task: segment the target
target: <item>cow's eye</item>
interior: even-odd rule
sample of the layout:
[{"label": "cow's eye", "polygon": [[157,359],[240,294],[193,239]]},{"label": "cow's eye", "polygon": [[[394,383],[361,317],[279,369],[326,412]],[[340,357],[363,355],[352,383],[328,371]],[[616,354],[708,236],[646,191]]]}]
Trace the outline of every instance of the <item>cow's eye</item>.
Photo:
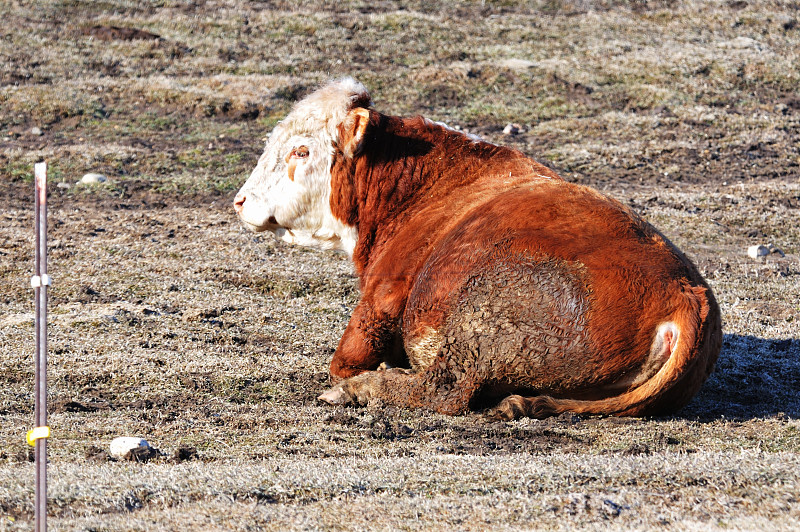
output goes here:
[{"label": "cow's eye", "polygon": [[301,147],[294,148],[289,155],[289,158],[301,158],[299,159],[305,158],[309,156],[309,150],[307,146],[299,146]]}]

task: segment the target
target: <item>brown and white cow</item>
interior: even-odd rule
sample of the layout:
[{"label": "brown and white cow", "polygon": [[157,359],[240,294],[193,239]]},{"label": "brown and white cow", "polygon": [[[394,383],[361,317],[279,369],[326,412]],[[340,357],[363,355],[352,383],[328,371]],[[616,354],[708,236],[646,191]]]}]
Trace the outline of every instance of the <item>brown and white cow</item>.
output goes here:
[{"label": "brown and white cow", "polygon": [[344,251],[351,256],[360,280],[361,296],[330,365],[334,387],[319,397],[330,404],[364,404],[375,398],[389,404],[455,414],[493,405],[487,414],[503,420],[521,416],[543,417],[563,412],[621,415],[656,415],[677,411],[694,396],[715,365],[721,343],[721,319],[714,296],[694,265],[659,232],[626,207],[592,189],[563,181],[552,171],[515,150],[488,143],[425,119],[388,116],[373,110],[367,89],[349,77],[329,84],[300,101],[272,133],[255,170],[235,198],[235,209],[243,222],[255,231],[269,230],[286,242]]}]

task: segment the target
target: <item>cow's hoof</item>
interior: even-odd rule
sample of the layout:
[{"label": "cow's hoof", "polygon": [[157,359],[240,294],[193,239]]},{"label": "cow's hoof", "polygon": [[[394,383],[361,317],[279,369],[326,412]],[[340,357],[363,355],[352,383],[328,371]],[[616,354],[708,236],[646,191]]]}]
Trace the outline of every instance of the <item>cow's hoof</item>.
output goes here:
[{"label": "cow's hoof", "polygon": [[343,381],[318,397],[318,399],[332,405],[343,405],[352,404],[366,406],[375,395],[375,391],[380,385],[380,372],[366,372]]},{"label": "cow's hoof", "polygon": [[341,386],[336,386],[318,396],[318,400],[333,405],[343,405],[348,404],[351,400],[347,393],[343,390]]}]

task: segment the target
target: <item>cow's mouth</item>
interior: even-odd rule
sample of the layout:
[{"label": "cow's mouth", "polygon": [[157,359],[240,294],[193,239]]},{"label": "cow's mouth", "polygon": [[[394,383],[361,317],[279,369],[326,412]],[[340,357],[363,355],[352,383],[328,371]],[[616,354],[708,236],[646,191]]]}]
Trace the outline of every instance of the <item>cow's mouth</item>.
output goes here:
[{"label": "cow's mouth", "polygon": [[244,216],[240,215],[240,219],[251,231],[256,232],[262,232],[267,231],[274,232],[282,228],[282,227],[274,216],[270,216],[265,222],[258,223],[254,223],[251,221],[246,219]]}]

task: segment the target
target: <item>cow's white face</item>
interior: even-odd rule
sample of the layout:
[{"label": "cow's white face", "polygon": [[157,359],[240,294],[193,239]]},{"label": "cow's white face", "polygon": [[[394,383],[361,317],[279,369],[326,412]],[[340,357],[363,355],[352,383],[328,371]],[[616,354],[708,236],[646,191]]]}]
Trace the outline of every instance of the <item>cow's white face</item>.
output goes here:
[{"label": "cow's white face", "polygon": [[333,155],[333,140],[325,130],[315,133],[287,131],[287,124],[281,124],[274,130],[256,167],[237,195],[234,204],[240,218],[251,230],[260,231],[269,230],[282,240],[289,243],[326,249],[336,249],[345,251],[352,255],[357,235],[354,227],[346,226],[333,216],[330,205],[331,183],[331,167]]},{"label": "cow's white face", "polygon": [[[331,193],[331,168],[337,142],[344,140],[343,152],[351,157],[357,150],[364,133],[369,113],[364,107],[369,105],[370,97],[365,87],[351,78],[343,78],[319,89],[296,104],[291,112],[273,131],[256,167],[235,198],[234,207],[241,220],[253,231],[270,231],[286,242],[326,249],[342,250],[352,255],[357,240],[357,227],[344,224],[332,214],[330,203]],[[351,128],[346,139],[338,139],[339,129],[346,122]]]}]

